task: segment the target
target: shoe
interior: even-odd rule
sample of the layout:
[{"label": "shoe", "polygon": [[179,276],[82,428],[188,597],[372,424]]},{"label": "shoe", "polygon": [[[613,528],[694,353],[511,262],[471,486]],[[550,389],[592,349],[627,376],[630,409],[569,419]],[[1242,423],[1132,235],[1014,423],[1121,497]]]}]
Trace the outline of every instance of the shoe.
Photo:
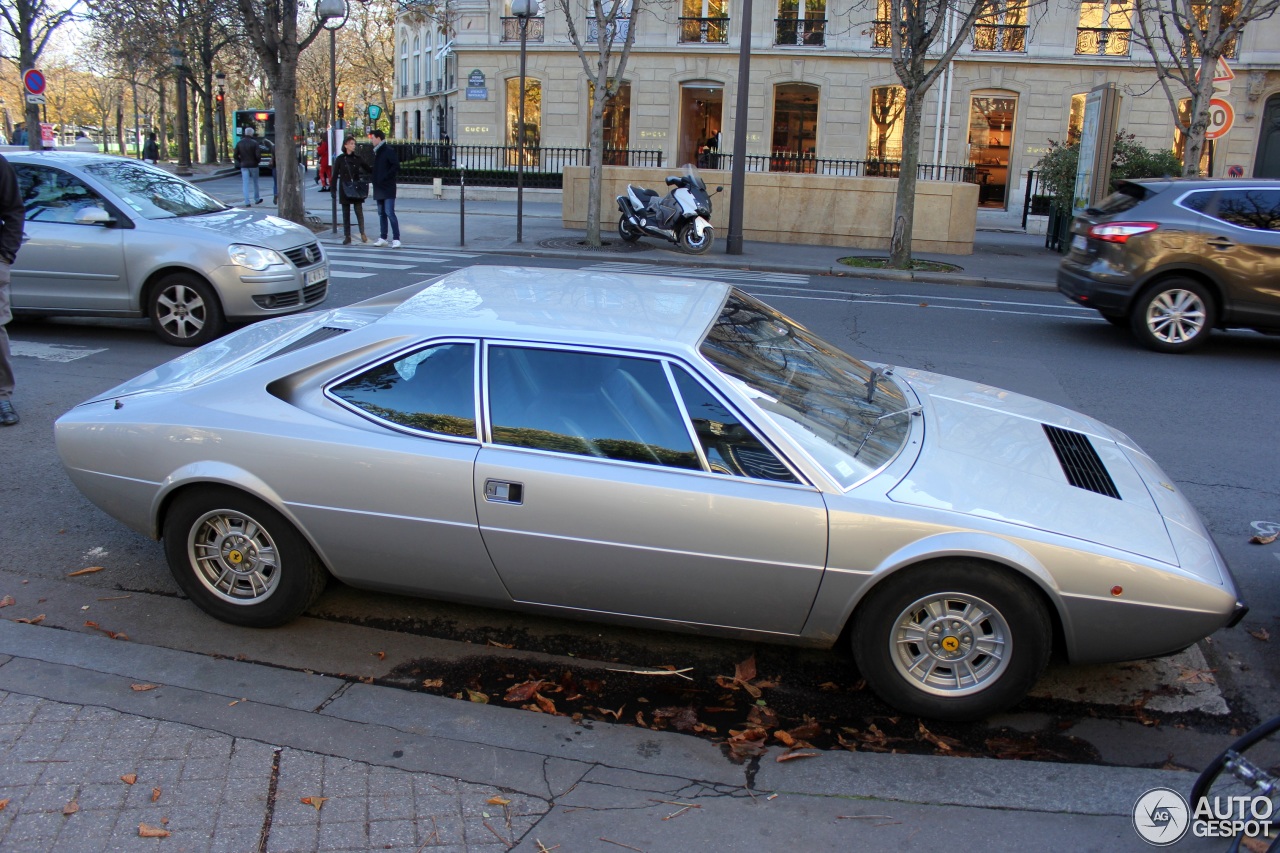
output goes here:
[{"label": "shoe", "polygon": [[255,203],[256,204],[261,204],[263,203],[263,199],[262,198],[258,198]]},{"label": "shoe", "polygon": [[399,248],[401,245],[401,241],[398,239],[393,239],[389,244],[391,248]]},{"label": "shoe", "polygon": [[348,245],[352,243],[352,239],[350,235],[346,235],[343,240],[343,245]]},{"label": "shoe", "polygon": [[366,234],[362,232],[361,234],[360,232],[360,238],[363,243],[367,243],[370,241],[369,240]]},{"label": "shoe", "polygon": [[382,247],[388,245],[388,241],[384,238],[380,238],[375,241],[373,245],[377,247]]},{"label": "shoe", "polygon": [[321,187],[319,191],[319,192],[323,193],[327,193],[331,191],[328,187]]},{"label": "shoe", "polygon": [[0,402],[0,426],[10,426],[19,423],[19,418],[11,402],[6,400]]}]

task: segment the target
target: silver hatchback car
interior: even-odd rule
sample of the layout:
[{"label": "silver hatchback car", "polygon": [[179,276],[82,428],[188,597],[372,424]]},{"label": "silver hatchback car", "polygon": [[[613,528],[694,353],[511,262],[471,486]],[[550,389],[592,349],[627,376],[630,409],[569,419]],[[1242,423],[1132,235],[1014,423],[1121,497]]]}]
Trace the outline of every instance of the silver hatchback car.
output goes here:
[{"label": "silver hatchback car", "polygon": [[14,314],[150,318],[157,334],[168,343],[186,347],[204,344],[221,334],[228,321],[246,321],[287,314],[318,306],[327,296],[329,268],[323,251],[310,230],[268,213],[227,207],[194,185],[163,170],[132,160],[104,155],[24,151],[7,156],[16,170],[25,208],[24,241],[12,271],[11,296]]}]

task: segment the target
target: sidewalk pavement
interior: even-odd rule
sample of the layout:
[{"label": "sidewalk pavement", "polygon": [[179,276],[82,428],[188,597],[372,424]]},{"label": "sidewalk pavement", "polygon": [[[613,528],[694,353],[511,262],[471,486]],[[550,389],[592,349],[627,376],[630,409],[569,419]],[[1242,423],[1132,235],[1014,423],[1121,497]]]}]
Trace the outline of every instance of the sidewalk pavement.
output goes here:
[{"label": "sidewalk pavement", "polygon": [[[831,751],[782,763],[778,747],[748,764],[733,764],[714,743],[690,736],[484,705],[340,678],[115,640],[93,634],[0,620],[0,850],[43,851],[463,851],[751,851],[933,849],[957,845],[993,850],[1146,850],[1132,826],[1132,808],[1139,795],[1160,785],[1188,793],[1193,774],[1164,770]],[[1220,849],[1188,835],[1176,850]]]}]

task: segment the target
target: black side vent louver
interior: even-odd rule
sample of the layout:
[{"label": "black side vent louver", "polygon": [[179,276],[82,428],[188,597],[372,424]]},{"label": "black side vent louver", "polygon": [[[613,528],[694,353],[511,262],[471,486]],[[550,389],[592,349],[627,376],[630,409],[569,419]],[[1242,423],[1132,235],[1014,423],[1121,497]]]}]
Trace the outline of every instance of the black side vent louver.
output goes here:
[{"label": "black side vent louver", "polygon": [[1086,435],[1044,424],[1044,431],[1058,458],[1069,483],[1073,486],[1113,498],[1119,499],[1120,495],[1102,462]]},{"label": "black side vent louver", "polygon": [[322,327],[263,358],[259,363],[288,354],[309,346],[345,333],[350,330],[340,328],[328,327]]}]

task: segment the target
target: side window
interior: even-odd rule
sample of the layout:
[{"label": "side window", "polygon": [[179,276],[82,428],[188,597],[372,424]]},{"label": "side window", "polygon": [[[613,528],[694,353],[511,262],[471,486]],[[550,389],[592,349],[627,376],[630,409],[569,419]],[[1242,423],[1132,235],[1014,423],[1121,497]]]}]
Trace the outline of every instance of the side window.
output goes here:
[{"label": "side window", "polygon": [[701,465],[660,362],[652,360],[572,351],[496,346],[489,348],[488,367],[490,411],[494,443],[499,444],[700,471]]},{"label": "side window", "polygon": [[25,209],[25,220],[30,221],[53,222],[76,224],[75,217],[86,205],[106,210],[104,200],[81,180],[61,170],[24,164],[14,164]]},{"label": "side window", "polygon": [[1265,231],[1280,231],[1280,191],[1260,189],[1241,189],[1239,190],[1223,190],[1217,193],[1215,207],[1211,214],[1221,220],[1243,228]]},{"label": "side window", "polygon": [[797,479],[769,448],[762,443],[720,400],[685,370],[673,364],[672,371],[685,406],[712,470],[718,473],[779,482],[798,483]]},{"label": "side window", "polygon": [[332,394],[374,417],[418,430],[452,436],[476,438],[476,424],[474,378],[475,348],[473,344],[448,343],[429,347],[394,361],[386,362],[331,388]]},{"label": "side window", "polygon": [[1181,205],[1199,213],[1205,213],[1214,194],[1210,191],[1192,192],[1180,201]]}]

